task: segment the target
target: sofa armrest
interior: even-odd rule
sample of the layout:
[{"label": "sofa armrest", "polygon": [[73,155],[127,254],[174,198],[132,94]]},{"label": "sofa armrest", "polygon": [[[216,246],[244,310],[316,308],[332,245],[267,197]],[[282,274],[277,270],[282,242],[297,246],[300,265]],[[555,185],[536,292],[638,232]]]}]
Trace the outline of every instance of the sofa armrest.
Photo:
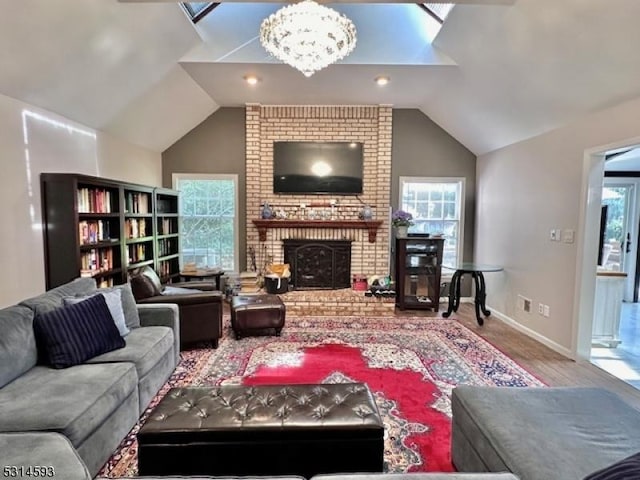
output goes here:
[{"label": "sofa armrest", "polygon": [[167,284],[167,286],[184,288],[191,289],[196,289],[204,291],[217,291],[215,281],[187,281],[183,282],[176,282]]},{"label": "sofa armrest", "polygon": [[[140,319],[141,327],[158,326],[166,326],[172,328],[174,335],[174,351],[176,358],[176,364],[180,359],[180,333],[179,310],[178,306],[174,303],[167,303],[165,299],[165,303],[155,302],[157,303],[142,304],[138,303],[137,307]],[[154,299],[159,297],[150,297]]]},{"label": "sofa armrest", "polygon": [[148,304],[167,303],[180,305],[195,305],[211,303],[222,303],[223,297],[222,293],[218,291],[213,291],[209,292],[197,292],[186,294],[164,295],[159,295],[137,300],[138,305],[144,304],[144,305]]}]

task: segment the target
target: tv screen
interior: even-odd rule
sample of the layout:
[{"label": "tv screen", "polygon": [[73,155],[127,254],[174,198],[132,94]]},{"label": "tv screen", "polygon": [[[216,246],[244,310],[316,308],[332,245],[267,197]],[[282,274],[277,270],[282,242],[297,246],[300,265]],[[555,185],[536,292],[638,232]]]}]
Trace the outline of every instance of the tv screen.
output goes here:
[{"label": "tv screen", "polygon": [[274,193],[291,194],[361,194],[363,187],[363,144],[355,142],[274,142]]}]

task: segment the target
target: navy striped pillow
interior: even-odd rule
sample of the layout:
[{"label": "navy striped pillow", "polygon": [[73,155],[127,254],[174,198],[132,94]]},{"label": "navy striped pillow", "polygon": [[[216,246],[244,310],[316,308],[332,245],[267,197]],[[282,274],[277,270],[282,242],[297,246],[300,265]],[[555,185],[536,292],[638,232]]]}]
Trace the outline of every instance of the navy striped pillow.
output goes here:
[{"label": "navy striped pillow", "polygon": [[34,330],[39,349],[47,358],[47,363],[56,368],[65,368],[82,363],[90,358],[125,346],[125,341],[120,335],[107,306],[104,296],[96,295],[82,302],[53,310],[44,314],[36,316],[34,323]]},{"label": "navy striped pillow", "polygon": [[640,451],[607,467],[593,473],[584,478],[583,480],[632,480],[640,478]]}]

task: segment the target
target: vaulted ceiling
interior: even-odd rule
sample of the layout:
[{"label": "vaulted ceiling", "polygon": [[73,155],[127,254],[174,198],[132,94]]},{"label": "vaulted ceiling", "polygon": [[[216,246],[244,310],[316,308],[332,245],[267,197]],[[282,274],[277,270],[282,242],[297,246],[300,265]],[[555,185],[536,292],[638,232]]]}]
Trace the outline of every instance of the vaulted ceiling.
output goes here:
[{"label": "vaulted ceiling", "polygon": [[[340,2],[330,5],[353,20],[359,33],[357,49],[343,61],[306,78],[298,72],[269,58],[257,39],[260,21],[284,4],[224,2],[195,27],[176,2],[132,0],[23,0],[6,5],[0,20],[0,93],[44,108],[94,128],[104,130],[152,150],[164,150],[221,106],[241,106],[248,102],[287,104],[391,104],[397,107],[418,108],[476,154],[481,154],[559,127],[586,114],[640,96],[640,30],[637,26],[640,4],[639,0],[466,0],[458,2],[432,43],[428,17],[416,4]],[[388,75],[392,81],[383,89],[372,81],[378,75]],[[248,73],[261,79],[253,88],[242,81]]]}]

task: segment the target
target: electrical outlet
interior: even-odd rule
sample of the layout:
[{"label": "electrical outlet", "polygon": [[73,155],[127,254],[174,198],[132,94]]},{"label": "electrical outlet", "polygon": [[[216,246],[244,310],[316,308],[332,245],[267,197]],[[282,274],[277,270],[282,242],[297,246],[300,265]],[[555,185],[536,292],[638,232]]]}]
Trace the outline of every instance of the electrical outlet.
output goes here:
[{"label": "electrical outlet", "polygon": [[544,313],[544,305],[541,303],[539,303],[538,306],[538,313],[539,315],[543,315]]},{"label": "electrical outlet", "polygon": [[555,229],[551,229],[549,235],[549,240],[552,241],[558,241],[559,239],[559,230]]},{"label": "electrical outlet", "polygon": [[530,313],[532,308],[532,300],[523,296],[523,295],[518,294],[517,298],[518,308],[523,311],[526,312]]},{"label": "electrical outlet", "polygon": [[549,317],[550,315],[550,309],[549,305],[544,305],[543,308],[543,313],[544,317]]}]

